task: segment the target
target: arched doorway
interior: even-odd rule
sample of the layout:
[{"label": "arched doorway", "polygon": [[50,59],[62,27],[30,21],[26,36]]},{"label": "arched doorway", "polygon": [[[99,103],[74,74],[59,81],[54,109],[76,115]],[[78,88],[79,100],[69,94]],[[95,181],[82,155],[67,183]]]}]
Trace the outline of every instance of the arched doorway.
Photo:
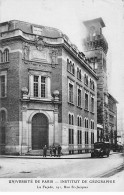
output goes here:
[{"label": "arched doorway", "polygon": [[40,149],[44,147],[44,145],[47,145],[48,147],[48,118],[42,113],[38,113],[34,115],[32,119],[32,150],[36,150]]}]

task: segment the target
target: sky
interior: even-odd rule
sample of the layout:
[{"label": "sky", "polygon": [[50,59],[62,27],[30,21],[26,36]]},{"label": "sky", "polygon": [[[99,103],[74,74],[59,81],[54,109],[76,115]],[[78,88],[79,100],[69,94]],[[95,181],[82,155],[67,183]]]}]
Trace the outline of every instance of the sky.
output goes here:
[{"label": "sky", "polygon": [[68,36],[71,42],[78,46],[79,50],[83,52],[82,41],[86,34],[86,31],[83,25],[83,21],[100,17],[102,18],[106,26],[103,30],[103,33],[107,40],[109,47],[107,56],[108,78],[108,84],[109,92],[119,101],[118,109],[123,111],[124,107],[124,86],[123,88],[124,82],[124,54],[123,50],[124,40],[124,0],[0,0],[0,22],[2,22],[15,19],[29,22],[57,28],[61,30],[65,34]]}]

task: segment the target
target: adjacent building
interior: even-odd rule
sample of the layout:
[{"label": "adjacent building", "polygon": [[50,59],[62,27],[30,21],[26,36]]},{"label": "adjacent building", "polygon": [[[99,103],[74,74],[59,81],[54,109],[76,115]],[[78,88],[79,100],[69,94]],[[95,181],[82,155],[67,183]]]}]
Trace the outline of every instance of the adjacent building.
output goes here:
[{"label": "adjacent building", "polygon": [[84,24],[87,30],[87,35],[85,39],[84,40],[84,46],[85,54],[87,58],[87,61],[90,65],[95,71],[97,75],[98,79],[97,86],[97,133],[97,141],[110,141],[111,145],[112,147],[112,145],[117,143],[117,108],[116,104],[118,103],[116,99],[108,92],[107,79],[107,63],[106,59],[108,48],[108,44],[102,32],[102,28],[106,27],[105,26],[104,21],[100,18],[96,18],[96,19],[85,21]]},{"label": "adjacent building", "polygon": [[[79,51],[77,47],[70,42],[69,38],[57,29],[29,23],[15,20],[0,23],[0,153],[12,154],[26,154],[35,151],[39,151],[46,145],[48,147],[54,144],[61,144],[63,153],[76,153],[89,152],[93,145],[94,141],[97,141],[97,78],[95,70],[99,70],[90,66],[83,53]],[[106,76],[106,62],[105,55],[107,51],[107,46],[105,41],[105,53],[100,51],[89,57],[101,62],[102,64],[104,60],[104,76]],[[99,91],[98,98],[107,97],[108,99],[107,87],[105,90]],[[98,83],[98,90],[101,85],[100,83]],[[99,108],[100,101],[99,100],[98,107]]]}]

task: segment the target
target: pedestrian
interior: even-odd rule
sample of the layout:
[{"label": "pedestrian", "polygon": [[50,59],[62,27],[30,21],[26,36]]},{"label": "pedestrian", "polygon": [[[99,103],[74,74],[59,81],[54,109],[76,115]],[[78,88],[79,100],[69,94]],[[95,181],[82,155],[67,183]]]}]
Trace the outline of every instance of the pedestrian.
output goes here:
[{"label": "pedestrian", "polygon": [[52,146],[50,146],[50,155],[52,158],[52,150],[53,152]]},{"label": "pedestrian", "polygon": [[58,149],[58,157],[62,156],[61,155],[61,149],[62,149],[60,145],[59,145],[57,149]]},{"label": "pedestrian", "polygon": [[46,157],[47,153],[47,149],[46,144],[43,148],[43,157]]},{"label": "pedestrian", "polygon": [[55,158],[56,155],[56,148],[53,144],[53,152]]}]

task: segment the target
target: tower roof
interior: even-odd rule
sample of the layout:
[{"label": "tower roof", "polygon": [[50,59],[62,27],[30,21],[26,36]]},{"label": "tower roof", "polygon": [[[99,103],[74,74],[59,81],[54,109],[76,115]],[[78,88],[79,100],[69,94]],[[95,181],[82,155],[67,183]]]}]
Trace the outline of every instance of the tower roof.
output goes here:
[{"label": "tower roof", "polygon": [[90,20],[87,20],[83,22],[85,26],[89,26],[94,23],[99,23],[103,29],[104,26],[105,28],[105,24],[102,18],[101,17],[99,18],[94,19]]}]

